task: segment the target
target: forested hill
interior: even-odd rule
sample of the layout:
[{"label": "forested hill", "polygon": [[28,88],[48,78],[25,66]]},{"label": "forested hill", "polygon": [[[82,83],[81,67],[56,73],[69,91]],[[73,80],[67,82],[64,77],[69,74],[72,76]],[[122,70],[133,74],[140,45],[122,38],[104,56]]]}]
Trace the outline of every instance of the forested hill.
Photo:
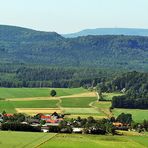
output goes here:
[{"label": "forested hill", "polygon": [[148,71],[148,37],[130,36],[115,36],[111,35],[101,36],[88,36],[75,38],[71,39],[67,39],[58,34],[54,32],[44,32],[27,29],[18,27],[6,26],[0,25],[0,63],[8,63],[35,64],[62,67],[89,67],[113,69],[122,69],[144,71]]}]

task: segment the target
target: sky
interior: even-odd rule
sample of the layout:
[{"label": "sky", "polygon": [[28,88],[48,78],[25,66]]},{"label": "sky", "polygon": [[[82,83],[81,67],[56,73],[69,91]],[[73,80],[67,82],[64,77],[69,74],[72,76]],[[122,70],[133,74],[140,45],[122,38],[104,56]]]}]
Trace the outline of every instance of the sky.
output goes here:
[{"label": "sky", "polygon": [[0,24],[7,25],[19,26],[43,31],[54,31],[60,33],[70,33],[79,31],[84,29],[103,28],[143,28],[148,29],[148,0],[0,0]]}]

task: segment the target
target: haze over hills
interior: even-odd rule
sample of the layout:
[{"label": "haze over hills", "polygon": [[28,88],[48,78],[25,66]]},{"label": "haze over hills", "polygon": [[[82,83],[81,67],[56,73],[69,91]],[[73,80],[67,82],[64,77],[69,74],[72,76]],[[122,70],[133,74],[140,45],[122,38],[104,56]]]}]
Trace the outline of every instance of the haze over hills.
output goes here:
[{"label": "haze over hills", "polygon": [[61,35],[67,38],[73,38],[81,36],[94,35],[123,35],[138,36],[148,36],[148,29],[144,29],[128,28],[98,28],[94,29],[86,29],[79,32],[67,34],[65,34]]},{"label": "haze over hills", "polygon": [[6,26],[2,25],[0,28],[0,62],[3,63],[39,64],[43,65],[65,67],[92,67],[99,68],[124,69],[144,71],[148,71],[148,37],[132,36],[115,35],[93,36],[89,36],[73,38],[69,39],[65,38],[58,34],[54,32],[44,32],[18,27],[10,26]]}]

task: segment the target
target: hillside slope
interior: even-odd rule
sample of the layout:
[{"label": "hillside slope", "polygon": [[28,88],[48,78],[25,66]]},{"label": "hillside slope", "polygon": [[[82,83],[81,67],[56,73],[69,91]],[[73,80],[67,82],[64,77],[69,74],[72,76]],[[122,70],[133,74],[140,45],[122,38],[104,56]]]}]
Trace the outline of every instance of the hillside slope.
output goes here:
[{"label": "hillside slope", "polygon": [[6,26],[0,26],[0,62],[3,63],[39,64],[43,65],[65,67],[89,67],[102,68],[123,69],[148,71],[148,37],[128,36],[115,36],[111,35],[101,36],[91,36],[81,37],[70,39],[63,38],[62,36],[54,32],[44,32],[27,29],[18,27]]}]

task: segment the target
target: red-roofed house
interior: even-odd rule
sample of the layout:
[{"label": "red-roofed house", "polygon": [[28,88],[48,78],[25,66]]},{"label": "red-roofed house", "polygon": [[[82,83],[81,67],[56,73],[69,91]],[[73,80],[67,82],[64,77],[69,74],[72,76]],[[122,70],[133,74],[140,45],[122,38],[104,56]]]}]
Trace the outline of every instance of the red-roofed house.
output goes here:
[{"label": "red-roofed house", "polygon": [[4,114],[4,116],[8,117],[12,117],[14,115],[12,114]]}]

